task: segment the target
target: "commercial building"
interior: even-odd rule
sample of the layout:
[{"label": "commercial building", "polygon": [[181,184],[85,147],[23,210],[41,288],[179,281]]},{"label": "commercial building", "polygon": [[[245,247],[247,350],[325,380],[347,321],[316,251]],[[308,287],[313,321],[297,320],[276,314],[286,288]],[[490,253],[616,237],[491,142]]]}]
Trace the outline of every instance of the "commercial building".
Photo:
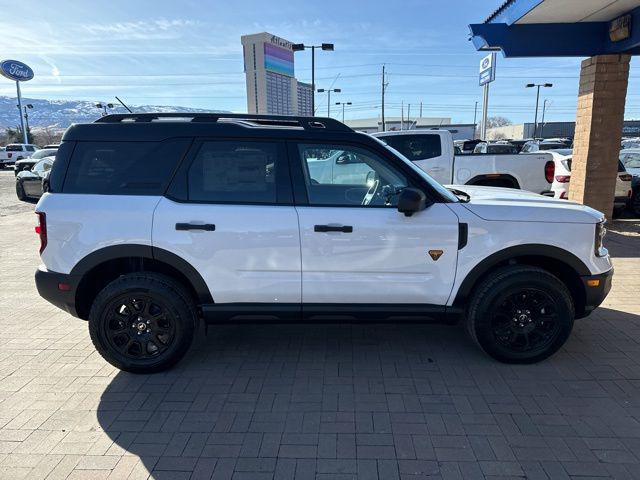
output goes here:
[{"label": "commercial building", "polygon": [[[534,138],[535,123],[524,123],[492,128],[488,129],[487,134],[488,140],[509,138],[513,139]],[[547,122],[538,125],[537,133],[536,137],[543,138],[574,137],[576,124],[575,122]],[[622,135],[625,136],[635,137],[640,136],[640,120],[627,120],[623,122]]]},{"label": "commercial building", "polygon": [[294,55],[291,42],[266,32],[241,36],[243,52],[247,99],[247,113],[259,114],[313,116],[311,99],[313,94],[311,85],[297,81],[294,75]]},{"label": "commercial building", "polygon": [[[474,138],[475,128],[475,124],[452,124],[450,117],[424,117],[410,120],[399,117],[386,117],[385,120],[386,131],[415,130],[419,130],[430,129],[435,130],[442,129],[451,131],[454,139],[470,139]],[[346,124],[355,130],[367,133],[372,133],[382,131],[382,121],[380,117],[375,118],[370,118],[345,120]]]}]

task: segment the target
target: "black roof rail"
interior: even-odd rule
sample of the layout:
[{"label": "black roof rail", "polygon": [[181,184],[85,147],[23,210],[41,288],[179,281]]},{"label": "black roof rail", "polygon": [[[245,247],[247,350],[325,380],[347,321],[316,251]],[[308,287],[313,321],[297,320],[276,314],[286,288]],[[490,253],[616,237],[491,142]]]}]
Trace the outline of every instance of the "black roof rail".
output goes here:
[{"label": "black roof rail", "polygon": [[285,116],[277,115],[210,113],[170,112],[172,113],[135,113],[109,114],[98,119],[93,123],[125,123],[129,122],[138,123],[147,123],[167,119],[184,119],[194,123],[215,123],[221,120],[235,120],[244,123],[256,125],[276,127],[300,127],[306,130],[318,130],[322,129],[334,131],[353,132],[351,128],[335,119],[324,117]]}]

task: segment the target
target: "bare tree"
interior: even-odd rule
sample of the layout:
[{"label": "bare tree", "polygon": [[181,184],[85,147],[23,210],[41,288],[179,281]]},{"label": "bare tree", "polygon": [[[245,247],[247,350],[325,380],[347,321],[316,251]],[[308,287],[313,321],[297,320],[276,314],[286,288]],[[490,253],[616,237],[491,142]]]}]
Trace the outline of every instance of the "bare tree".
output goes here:
[{"label": "bare tree", "polygon": [[487,120],[487,128],[493,128],[505,126],[512,125],[512,121],[504,117],[498,116],[492,116],[494,117],[489,117]]}]

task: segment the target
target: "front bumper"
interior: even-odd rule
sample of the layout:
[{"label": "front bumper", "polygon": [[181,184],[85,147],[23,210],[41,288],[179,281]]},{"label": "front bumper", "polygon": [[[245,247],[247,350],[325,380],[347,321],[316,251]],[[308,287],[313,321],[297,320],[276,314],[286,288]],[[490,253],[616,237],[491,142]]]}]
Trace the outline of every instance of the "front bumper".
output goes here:
[{"label": "front bumper", "polygon": [[588,315],[604,301],[611,288],[612,280],[614,269],[612,268],[609,270],[601,274],[581,277],[585,291],[585,301],[584,314],[579,317],[583,317]]},{"label": "front bumper", "polygon": [[52,304],[78,318],[76,308],[76,292],[80,279],[78,276],[49,271],[40,266],[35,274],[35,281],[38,292],[40,296]]}]

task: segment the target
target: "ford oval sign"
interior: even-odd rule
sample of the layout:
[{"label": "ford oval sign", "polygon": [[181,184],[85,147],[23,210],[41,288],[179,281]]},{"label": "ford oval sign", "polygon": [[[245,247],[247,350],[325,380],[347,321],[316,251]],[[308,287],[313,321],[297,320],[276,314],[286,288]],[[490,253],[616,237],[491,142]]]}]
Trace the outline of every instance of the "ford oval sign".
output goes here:
[{"label": "ford oval sign", "polygon": [[34,77],[34,73],[32,69],[28,66],[20,61],[12,60],[5,60],[0,63],[0,74],[7,78],[11,80],[18,81],[26,81],[30,80]]}]

